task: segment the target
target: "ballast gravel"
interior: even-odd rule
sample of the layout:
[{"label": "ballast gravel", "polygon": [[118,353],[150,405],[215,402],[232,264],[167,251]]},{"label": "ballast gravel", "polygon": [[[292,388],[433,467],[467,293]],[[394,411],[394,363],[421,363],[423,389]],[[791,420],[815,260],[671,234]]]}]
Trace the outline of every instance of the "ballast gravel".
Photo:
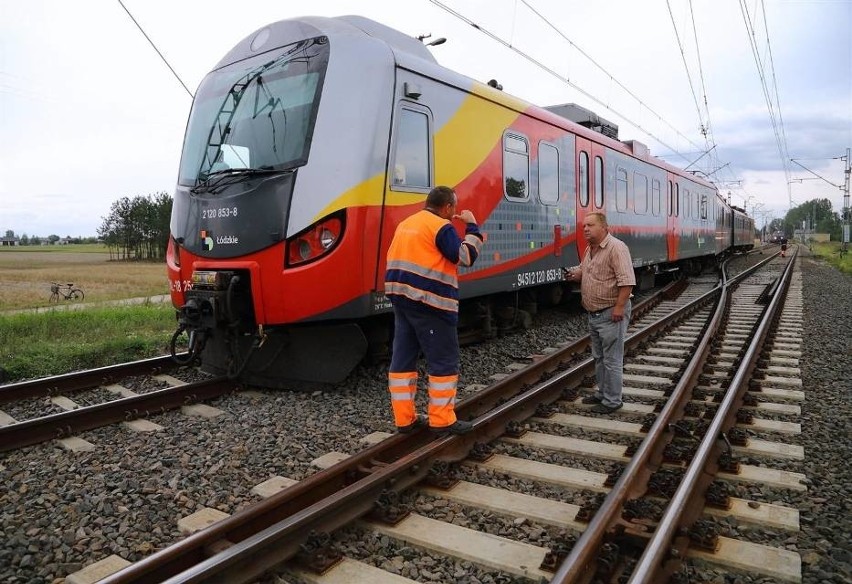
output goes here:
[{"label": "ballast gravel", "polygon": [[[84,433],[80,436],[97,446],[92,452],[70,453],[51,442],[0,455],[0,582],[11,584],[60,584],[67,575],[114,553],[132,563],[182,538],[176,521],[206,506],[231,514],[260,500],[250,489],[276,474],[300,481],[317,470],[310,462],[332,451],[352,454],[365,448],[364,437],[375,431],[393,432],[386,386],[386,365],[359,368],[346,382],[328,391],[305,392],[271,391],[232,394],[208,403],[224,412],[213,419],[192,418],[174,410],[151,419],[165,428],[162,432],[136,433],[117,425]],[[784,547],[801,554],[804,584],[852,582],[852,471],[850,467],[850,373],[852,369],[852,335],[849,330],[852,307],[852,279],[808,256],[800,260],[804,298],[804,323],[801,368],[806,399],[802,405],[802,443],[807,457],[804,461],[755,460],[750,462],[803,473],[809,478],[806,493],[738,485],[735,495],[792,506],[801,510],[801,532],[785,533],[722,522],[723,534]],[[474,391],[470,386],[490,384],[492,375],[506,372],[506,365],[587,333],[584,316],[561,306],[536,315],[534,328],[461,349],[460,399]],[[335,534],[335,540],[345,554],[421,582],[519,582],[514,576],[484,570],[468,562],[451,561],[353,527]],[[517,536],[542,547],[571,541],[572,534],[551,527],[499,516],[416,493],[406,499],[414,511],[499,535]],[[524,480],[461,467],[461,478],[525,493],[533,493],[581,505],[596,498],[593,493],[574,493]],[[690,566],[693,574],[716,584],[754,584],[770,581],[745,575],[731,577],[704,566]],[[556,455],[558,461],[608,473],[613,463]],[[544,459],[553,455],[503,446],[503,452]],[[295,581],[284,573],[263,578],[271,583]],[[134,385],[146,389],[160,386],[156,380],[140,379]],[[426,392],[421,386],[417,401],[424,408]]]}]

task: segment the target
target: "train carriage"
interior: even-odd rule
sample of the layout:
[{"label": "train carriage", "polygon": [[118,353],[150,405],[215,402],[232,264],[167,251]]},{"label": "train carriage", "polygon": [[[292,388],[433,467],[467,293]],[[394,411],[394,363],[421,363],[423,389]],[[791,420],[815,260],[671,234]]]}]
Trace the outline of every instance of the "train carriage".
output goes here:
[{"label": "train carriage", "polygon": [[339,382],[372,349],[386,345],[392,314],[383,290],[386,251],[398,222],[422,207],[430,188],[443,183],[456,189],[460,207],[472,209],[487,240],[475,267],[460,270],[460,325],[491,334],[502,318],[515,323],[537,301],[557,302],[574,287],[563,281],[562,267],[578,264],[586,245],[578,233],[587,212],[605,211],[612,231],[629,245],[638,274],[646,281],[660,270],[703,266],[727,251],[718,222],[725,206],[712,185],[654,158],[640,142],[623,142],[571,120],[566,105],[542,109],[440,66],[421,42],[371,20],[353,17],[288,19],[265,27],[240,42],[201,83],[190,114],[175,196],[167,261],[173,302],[180,314],[177,336],[188,333],[191,358],[200,357],[205,368],[269,386],[285,386],[296,380]]},{"label": "train carriage", "polygon": [[740,252],[752,249],[754,245],[755,237],[754,220],[746,214],[744,210],[737,207],[731,206],[731,212],[732,222],[730,246],[731,250],[735,252]]}]

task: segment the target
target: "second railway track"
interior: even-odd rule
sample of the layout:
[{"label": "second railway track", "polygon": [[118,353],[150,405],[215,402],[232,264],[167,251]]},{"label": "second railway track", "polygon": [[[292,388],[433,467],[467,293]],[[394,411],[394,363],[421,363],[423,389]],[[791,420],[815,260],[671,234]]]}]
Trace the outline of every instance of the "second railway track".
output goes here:
[{"label": "second railway track", "polygon": [[[694,309],[662,333],[632,335],[630,365],[626,367],[625,394],[632,401],[615,420],[584,415],[578,395],[588,388],[589,359],[562,371],[566,359],[535,381],[525,369],[514,373],[461,404],[460,415],[476,418],[476,435],[432,441],[426,433],[410,438],[394,437],[294,485],[268,499],[114,575],[106,582],[181,581],[250,581],[276,565],[310,551],[314,562],[336,556],[332,538],[315,535],[338,528],[371,511],[374,517],[354,528],[361,538],[388,537],[437,554],[448,553],[511,578],[583,581],[605,567],[608,579],[628,578],[634,568],[643,569],[642,543],[655,540],[653,525],[668,520],[654,510],[676,495],[679,471],[688,476],[690,452],[709,444],[711,471],[703,467],[699,474],[712,474],[699,490],[713,489],[715,512],[691,501],[687,508],[701,510],[685,522],[664,545],[667,552],[640,581],[655,581],[664,570],[677,575],[691,568],[680,561],[685,556],[740,570],[746,566],[729,551],[749,548],[748,557],[771,556],[776,560],[751,567],[759,573],[793,582],[801,578],[794,555],[771,552],[773,548],[731,543],[703,522],[702,516],[723,516],[744,522],[767,522],[779,529],[795,529],[794,512],[766,502],[731,498],[725,483],[765,484],[774,488],[804,488],[801,475],[738,462],[738,457],[799,457],[797,448],[748,436],[742,427],[793,431],[794,426],[740,413],[739,406],[778,413],[785,409],[743,397],[715,400],[728,380],[744,390],[793,400],[798,396],[740,383],[757,365],[746,363],[747,354],[762,351],[762,346],[749,346],[752,335],[769,338],[770,322],[761,324],[756,302],[774,287],[768,305],[780,311],[782,287],[740,283],[725,310]],[[443,522],[422,513],[409,513],[409,499],[422,495],[496,515],[505,515],[556,528],[555,535],[538,528],[542,546]],[[467,479],[444,491],[435,491],[435,484],[446,487],[472,472],[483,473],[581,495],[584,505],[503,491]],[[351,558],[319,577],[290,564],[300,579],[334,582],[342,573],[347,578],[375,580],[374,568]],[[621,464],[607,473],[583,468],[576,458]],[[701,430],[716,424],[722,436],[704,440]],[[410,489],[426,478],[431,485],[412,495]],[[732,423],[716,422],[715,409]],[[698,334],[712,326],[711,339]],[[420,506],[431,511],[445,504]],[[674,367],[678,353],[685,363]]]},{"label": "second railway track", "polygon": [[[587,371],[574,376],[561,368],[550,373],[553,377],[570,376],[571,382],[552,394],[557,412],[552,417],[546,408],[538,411],[511,398],[485,398],[485,390],[471,391],[478,397],[466,403],[472,416],[481,411],[507,411],[519,418],[511,438],[501,431],[508,424],[479,415],[477,424],[486,433],[475,441],[492,445],[491,462],[465,459],[470,444],[440,445],[423,436],[413,452],[420,452],[416,472],[407,471],[402,479],[388,474],[394,458],[406,451],[397,438],[383,441],[391,444],[388,452],[371,448],[352,457],[354,469],[340,476],[339,486],[354,489],[363,478],[371,478],[379,482],[365,493],[360,508],[339,507],[337,516],[360,516],[378,505],[392,516],[399,516],[401,509],[408,507],[415,511],[413,518],[404,518],[399,529],[416,524],[418,516],[434,521],[448,518],[455,527],[467,527],[498,537],[492,539],[502,545],[501,537],[514,536],[521,543],[549,551],[554,549],[564,555],[584,530],[585,524],[576,518],[576,511],[582,515],[592,513],[642,441],[643,434],[630,427],[648,423],[647,417],[665,398],[666,389],[661,389],[659,378],[677,378],[680,374],[669,371],[678,350],[675,344],[694,334],[695,325],[683,320],[679,330],[666,332],[658,347],[646,342],[630,354],[626,397],[631,406],[608,418],[589,417],[577,400],[585,391],[591,390]],[[774,350],[788,351],[766,361],[757,372],[763,391],[755,393],[759,401],[746,403],[745,409],[757,413],[752,419],[743,418],[737,425],[748,434],[732,442],[732,449],[745,470],[745,479],[725,479],[719,482],[728,484],[727,494],[734,502],[722,525],[760,525],[760,514],[778,515],[771,499],[761,499],[760,490],[770,494],[789,487],[753,479],[749,473],[755,468],[772,469],[777,461],[795,460],[794,450],[767,446],[771,443],[794,442],[798,429],[795,419],[796,405],[801,396],[776,390],[794,382],[783,380],[790,372],[779,368],[796,366],[789,344],[795,340],[794,331],[784,322],[776,333]],[[326,579],[361,568],[359,563],[385,567],[393,572],[404,573],[416,580],[429,581],[429,572],[419,576],[408,568],[417,559],[419,565],[428,565],[434,555],[436,564],[431,580],[446,581],[447,568],[440,567],[448,562],[453,573],[477,574],[486,580],[495,578],[523,579],[515,569],[501,568],[478,559],[439,560],[440,551],[425,551],[428,546],[418,540],[395,535],[370,519],[335,532],[336,521],[320,522],[321,531],[330,530],[335,549],[345,551],[350,558],[342,566],[327,572]],[[279,505],[283,495],[288,512],[320,503],[309,498],[318,494],[318,485],[325,483],[322,493],[329,494],[339,470],[333,466],[316,476],[307,476],[290,488],[269,498],[259,506],[253,526],[239,526],[250,507],[185,540],[183,546],[203,540],[201,555],[181,552],[181,544],[167,552],[174,558],[182,557],[175,581],[202,581],[214,577],[199,575],[187,578],[195,561],[210,565],[221,560],[221,554],[210,555],[212,550],[226,551],[235,567],[246,562],[261,565],[254,553],[245,551],[246,543],[259,537],[249,535],[256,530],[270,538],[273,526],[292,521]],[[683,439],[684,430],[695,432],[694,422],[699,421],[693,408],[713,409],[713,395],[718,392],[719,381],[739,357],[728,341],[710,366],[702,368],[696,382],[698,392],[690,399],[692,409],[673,432],[676,442],[695,442],[694,437]],[[646,534],[628,533],[617,538],[624,548],[617,556],[603,554],[621,572],[639,560],[630,558],[630,549],[649,534],[647,526],[659,520],[654,509],[666,495],[651,496],[649,506],[634,502],[623,506],[618,521]],[[603,476],[604,483],[549,484],[547,478],[499,466],[508,459],[521,460],[528,467],[533,463],[552,465],[578,476]],[[486,488],[507,487],[522,499],[533,496],[533,510],[504,508],[500,499]],[[269,561],[270,566],[293,556],[299,549],[290,549],[296,542],[305,541],[298,530],[277,543],[277,557]],[[389,542],[396,542],[400,554],[382,562],[370,557],[369,541],[381,548]],[[724,562],[690,559],[701,554],[690,552],[686,570],[700,574],[702,570],[722,569]],[[433,483],[444,483],[453,478],[461,479],[460,485],[445,493],[416,483],[430,476]],[[721,536],[723,557],[729,532],[750,527],[736,527],[707,536],[708,526],[701,526],[699,533],[706,537]],[[684,463],[667,458],[663,463],[661,477],[684,468]],[[573,518],[563,512],[557,515],[546,503],[547,498],[576,510]],[[785,533],[791,524],[776,519],[764,530]],[[757,283],[752,291],[740,288],[756,298],[774,278],[766,277],[766,281]],[[538,383],[518,372],[508,375],[521,378],[528,391]],[[307,548],[323,551],[324,538],[310,540]],[[242,581],[251,581],[253,572],[234,567]],[[137,563],[130,572],[154,561],[162,552]],[[131,579],[125,581],[162,581],[169,569],[150,579]],[[553,436],[556,444],[540,443],[543,435]],[[480,458],[486,456],[483,447],[478,445],[473,452]],[[295,574],[295,564],[285,563],[285,573]],[[665,456],[669,457],[685,446],[676,444]],[[422,523],[413,537],[426,537]],[[656,320],[657,313],[646,313],[645,320]],[[575,364],[584,360],[581,353],[570,361]],[[439,536],[445,548],[450,535]],[[706,517],[718,517],[720,513],[708,511]],[[654,488],[667,488],[665,483],[660,487],[654,477]],[[463,543],[477,539],[465,535]],[[575,425],[577,417],[589,420]],[[316,578],[299,572],[304,579]],[[779,466],[776,476],[784,475]],[[270,484],[289,484],[271,480]]]}]

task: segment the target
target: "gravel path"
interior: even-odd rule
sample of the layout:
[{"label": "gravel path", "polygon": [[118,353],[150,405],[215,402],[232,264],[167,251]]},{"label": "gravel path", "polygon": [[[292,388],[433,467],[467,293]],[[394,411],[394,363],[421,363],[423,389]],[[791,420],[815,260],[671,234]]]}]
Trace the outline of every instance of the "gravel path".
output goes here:
[{"label": "gravel path", "polygon": [[[73,454],[63,451],[53,442],[0,456],[0,583],[59,584],[66,575],[113,553],[133,562],[179,539],[176,520],[205,506],[232,513],[259,500],[250,488],[277,474],[299,480],[316,471],[310,461],[333,450],[351,454],[366,448],[362,439],[373,431],[393,431],[386,391],[386,366],[361,367],[345,383],[331,391],[309,393],[261,392],[258,396],[236,394],[210,403],[225,413],[212,420],[191,418],[175,411],[154,418],[166,431],[142,434],[107,428],[84,433],[82,437],[99,446],[94,452]],[[851,352],[849,326],[852,309],[852,279],[810,259],[802,260],[805,303],[805,327],[802,363],[805,398],[802,423],[807,462],[790,463],[790,468],[811,477],[807,494],[777,493],[778,500],[802,509],[802,532],[788,535],[787,546],[802,553],[804,582],[852,582],[852,526],[849,521],[852,486],[849,433]],[[505,372],[504,365],[585,333],[585,318],[562,309],[539,314],[536,328],[462,350],[461,398],[471,384],[487,384],[492,374]],[[427,554],[377,538],[370,540],[371,552],[360,551],[363,560],[399,567],[399,572],[424,582],[509,582],[463,564],[443,566]],[[471,526],[494,516],[449,506],[422,496],[412,500],[412,506],[436,516],[448,513]],[[543,546],[563,536],[548,527],[508,522],[492,524],[503,531],[533,533]],[[340,540],[354,547],[360,534],[343,533]],[[516,490],[527,491],[535,486],[514,480]],[[758,582],[746,577],[718,582]],[[417,397],[425,405],[423,387]]]}]

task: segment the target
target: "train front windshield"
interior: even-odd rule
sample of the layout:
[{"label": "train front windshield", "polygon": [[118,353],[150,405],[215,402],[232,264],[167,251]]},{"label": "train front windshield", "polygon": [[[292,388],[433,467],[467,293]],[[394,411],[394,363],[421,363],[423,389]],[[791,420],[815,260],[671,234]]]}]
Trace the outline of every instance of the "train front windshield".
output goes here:
[{"label": "train front windshield", "polygon": [[325,36],[292,44],[272,52],[259,55],[212,72],[204,79],[195,97],[184,143],[179,174],[179,184],[192,187],[217,174],[245,171],[282,171],[304,165],[307,160],[324,77],[328,61],[329,47]]}]

